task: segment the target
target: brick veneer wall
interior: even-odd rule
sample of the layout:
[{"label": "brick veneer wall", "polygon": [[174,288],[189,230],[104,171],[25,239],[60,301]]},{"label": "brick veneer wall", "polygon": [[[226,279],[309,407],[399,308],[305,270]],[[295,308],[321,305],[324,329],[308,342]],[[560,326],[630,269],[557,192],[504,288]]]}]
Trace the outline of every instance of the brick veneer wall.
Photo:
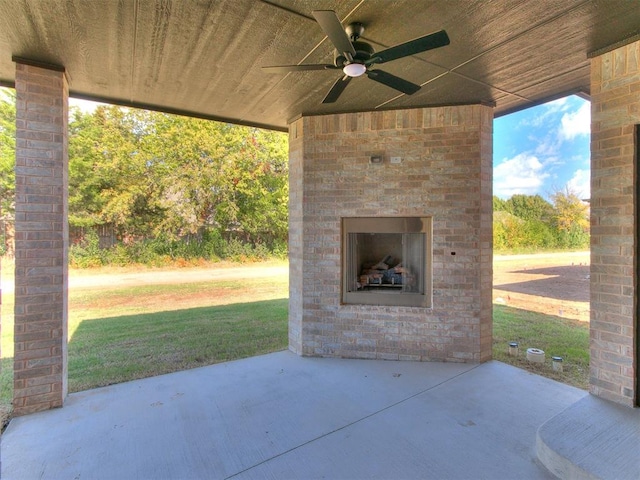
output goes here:
[{"label": "brick veneer wall", "polygon": [[635,140],[635,128],[640,122],[640,41],[593,58],[591,68],[591,98],[592,126],[591,149],[591,288],[591,356],[590,391],[595,395],[630,406],[637,404],[637,353],[636,284],[637,278],[636,238],[638,217],[634,207],[639,188],[636,183],[637,155]]},{"label": "brick veneer wall", "polygon": [[[492,324],[492,109],[483,105],[463,106],[303,117],[290,124],[290,298],[289,325],[290,349],[301,355],[403,360],[484,361],[491,358]],[[433,221],[433,308],[349,305],[341,305],[341,218],[351,216],[431,216]],[[375,154],[384,154],[384,164],[369,164],[369,157]],[[402,157],[402,164],[389,164],[390,156]]]},{"label": "brick veneer wall", "polygon": [[20,415],[61,406],[67,391],[66,355],[67,351],[67,245],[68,241],[67,204],[67,114],[68,87],[63,71],[18,63],[16,67],[16,89],[17,95],[16,128],[15,285],[14,415]]},{"label": "brick veneer wall", "polygon": [[297,121],[290,125],[289,132],[289,230],[288,234],[289,276],[289,322],[288,329],[290,349],[299,355],[303,354],[302,339],[303,294],[305,279],[303,270],[304,260],[303,212],[304,194],[303,143],[303,121]]}]

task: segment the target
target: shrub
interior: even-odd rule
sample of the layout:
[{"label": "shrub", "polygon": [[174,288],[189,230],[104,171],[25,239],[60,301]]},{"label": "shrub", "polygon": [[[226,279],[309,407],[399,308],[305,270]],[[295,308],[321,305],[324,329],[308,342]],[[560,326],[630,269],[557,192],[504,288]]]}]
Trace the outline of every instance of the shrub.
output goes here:
[{"label": "shrub", "polygon": [[559,231],[557,237],[558,245],[562,248],[574,249],[579,248],[589,248],[590,238],[589,233],[584,231],[582,227],[576,224],[572,224],[569,229]]},{"label": "shrub", "polygon": [[99,248],[99,238],[97,233],[90,229],[84,236],[82,240],[78,243],[73,245],[69,248],[69,261],[72,267],[87,268],[100,266],[104,264],[103,252],[105,252]]},{"label": "shrub", "polygon": [[142,264],[150,266],[180,265],[195,264],[205,261],[214,261],[227,260],[244,262],[254,260],[264,260],[272,257],[281,258],[287,258],[287,247],[285,242],[274,242],[272,246],[264,243],[253,244],[236,238],[224,239],[218,230],[207,230],[200,235],[183,239],[171,238],[165,234],[153,238],[137,240],[126,243],[120,242],[107,249],[100,249],[98,234],[94,231],[88,230],[82,240],[70,248],[70,264],[75,267],[82,268],[96,267],[106,265],[125,266],[135,264]]}]

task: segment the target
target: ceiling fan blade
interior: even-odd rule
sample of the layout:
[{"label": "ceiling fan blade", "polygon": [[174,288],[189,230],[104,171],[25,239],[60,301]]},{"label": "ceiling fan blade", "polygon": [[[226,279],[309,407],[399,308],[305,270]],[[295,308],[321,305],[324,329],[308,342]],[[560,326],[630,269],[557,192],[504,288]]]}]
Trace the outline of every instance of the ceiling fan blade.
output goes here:
[{"label": "ceiling fan blade", "polygon": [[356,56],[356,52],[337,15],[334,10],[317,10],[312,12],[312,14],[324,32],[340,53],[348,53],[352,56]]},{"label": "ceiling fan blade", "polygon": [[410,41],[381,51],[374,54],[375,63],[382,63],[412,55],[448,45],[450,41],[446,31],[442,30]]},{"label": "ceiling fan blade", "polygon": [[285,73],[297,71],[308,71],[321,70],[340,69],[334,65],[328,64],[300,64],[298,65],[267,66],[262,67],[263,70],[273,73]]},{"label": "ceiling fan blade", "polygon": [[367,71],[368,78],[397,90],[407,95],[411,95],[417,92],[421,87],[413,83],[396,76],[380,70],[373,70]]},{"label": "ceiling fan blade", "polygon": [[325,97],[322,102],[324,104],[329,103],[333,103],[337,100],[351,80],[352,77],[345,75],[337,80],[329,91]]}]

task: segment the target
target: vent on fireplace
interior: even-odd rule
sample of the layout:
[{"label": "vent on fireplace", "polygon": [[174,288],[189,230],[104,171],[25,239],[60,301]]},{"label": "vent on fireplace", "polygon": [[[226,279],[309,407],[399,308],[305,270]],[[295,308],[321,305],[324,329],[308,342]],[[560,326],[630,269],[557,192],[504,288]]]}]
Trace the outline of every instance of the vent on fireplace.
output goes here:
[{"label": "vent on fireplace", "polygon": [[431,307],[431,217],[352,217],[342,219],[343,242],[342,255],[342,301],[346,304],[389,305]]}]

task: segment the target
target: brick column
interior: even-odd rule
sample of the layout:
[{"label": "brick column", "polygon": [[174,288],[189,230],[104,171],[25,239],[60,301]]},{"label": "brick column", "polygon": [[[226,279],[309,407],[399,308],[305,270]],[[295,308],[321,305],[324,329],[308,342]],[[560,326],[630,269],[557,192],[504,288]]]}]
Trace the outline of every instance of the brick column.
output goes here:
[{"label": "brick column", "polygon": [[304,179],[303,156],[303,119],[298,119],[289,126],[289,258],[289,314],[289,350],[301,356],[303,352],[302,337],[303,301],[304,242],[303,227]]},{"label": "brick column", "polygon": [[16,65],[16,181],[15,236],[15,302],[14,415],[22,415],[61,406],[67,393],[67,297],[68,275],[67,259],[68,243],[67,204],[68,190],[68,156],[67,152],[68,90],[64,69],[53,66],[41,66],[15,58]]},{"label": "brick column", "polygon": [[638,146],[636,142],[636,129],[640,122],[640,41],[594,57],[591,66],[591,96],[592,126],[591,149],[592,176],[591,185],[591,339],[590,392],[598,396],[630,406],[638,405],[638,356],[637,283],[639,279],[638,266],[638,222],[637,199],[640,186],[638,180]]}]

